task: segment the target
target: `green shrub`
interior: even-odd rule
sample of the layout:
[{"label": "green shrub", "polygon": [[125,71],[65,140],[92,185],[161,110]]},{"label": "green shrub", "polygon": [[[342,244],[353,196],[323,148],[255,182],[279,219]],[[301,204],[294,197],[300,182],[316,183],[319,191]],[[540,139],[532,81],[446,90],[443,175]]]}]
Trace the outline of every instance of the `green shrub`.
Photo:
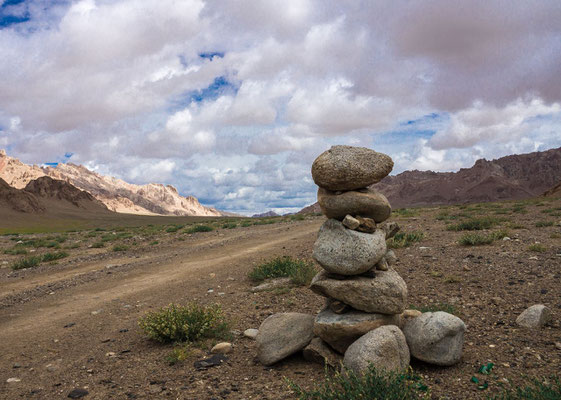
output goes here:
[{"label": "green shrub", "polygon": [[488,229],[498,224],[505,220],[500,218],[485,216],[486,217],[473,218],[453,225],[449,225],[445,228],[450,231],[475,230],[479,230]]},{"label": "green shrub", "polygon": [[278,257],[255,267],[248,275],[252,281],[259,282],[269,278],[290,277],[293,283],[300,285],[308,285],[317,272],[314,263],[299,259],[293,259],[290,257],[286,256],[284,257]]},{"label": "green shrub", "polygon": [[534,252],[544,252],[546,251],[546,247],[541,244],[537,243],[534,243],[528,247],[528,250]]},{"label": "green shrub", "polygon": [[554,222],[552,221],[539,221],[535,223],[536,228],[537,227],[549,227],[554,225]]},{"label": "green shrub", "polygon": [[27,254],[27,250],[23,248],[13,247],[15,248],[4,250],[3,254],[16,255],[23,255]]},{"label": "green shrub", "polygon": [[175,226],[168,227],[166,230],[167,233],[174,233],[178,231],[184,227],[184,225],[173,225]]},{"label": "green shrub", "polygon": [[92,244],[92,248],[103,248],[105,245],[103,241],[99,241],[97,242],[96,242]]},{"label": "green shrub", "polygon": [[293,214],[295,215],[291,215],[290,218],[291,221],[300,221],[305,220],[305,215],[301,214]]},{"label": "green shrub", "polygon": [[228,324],[219,305],[203,306],[195,303],[191,303],[185,306],[171,304],[167,307],[162,308],[158,311],[149,313],[139,320],[139,326],[149,338],[163,343],[180,342],[194,342],[203,338],[218,337],[224,337],[228,330]]},{"label": "green shrub", "polygon": [[559,377],[550,377],[548,384],[538,379],[532,379],[530,384],[524,387],[512,388],[504,389],[502,393],[492,398],[494,400],[557,400],[561,399],[561,381]]},{"label": "green shrub", "polygon": [[476,233],[466,233],[459,239],[458,243],[463,246],[474,246],[491,244],[495,239],[490,235],[484,235]]},{"label": "green shrub", "polygon": [[18,270],[22,269],[35,267],[40,264],[41,260],[41,257],[37,256],[30,256],[32,257],[23,258],[13,263],[11,267],[14,270]]},{"label": "green shrub", "polygon": [[240,225],[242,227],[248,227],[253,225],[253,223],[249,221],[242,221]]},{"label": "green shrub", "polygon": [[190,233],[204,232],[208,232],[213,231],[213,228],[211,226],[205,225],[196,225],[186,229],[184,232],[187,233],[192,234]]},{"label": "green shrub", "polygon": [[447,303],[437,303],[419,307],[413,306],[415,305],[410,306],[411,309],[417,310],[423,312],[434,312],[441,311],[446,312],[450,314],[456,314],[456,310],[454,306]]},{"label": "green shrub", "polygon": [[67,245],[63,248],[68,249],[75,249],[80,247],[80,244],[78,243],[72,243],[74,244]]},{"label": "green shrub", "polygon": [[364,374],[359,375],[350,370],[345,370],[335,373],[332,377],[326,374],[325,382],[308,391],[301,388],[293,382],[288,381],[290,389],[294,391],[299,400],[383,400],[408,400],[429,398],[428,388],[419,376],[413,374],[411,370],[398,372],[394,371],[389,373],[379,370],[372,365]]},{"label": "green shrub", "polygon": [[394,214],[401,217],[412,217],[417,216],[419,215],[419,211],[417,210],[405,208],[403,208],[399,209],[393,210],[393,214]]},{"label": "green shrub", "polygon": [[237,223],[226,223],[222,225],[222,228],[225,229],[232,229],[237,227]]},{"label": "green shrub", "polygon": [[412,243],[421,241],[424,237],[424,233],[419,231],[408,232],[410,233],[402,232],[397,232],[393,238],[387,240],[387,248],[401,248],[410,246]]},{"label": "green shrub", "polygon": [[58,260],[69,256],[69,253],[68,253],[64,251],[59,251],[61,252],[49,253],[45,253],[42,257],[42,261],[44,262],[48,262]]},{"label": "green shrub", "polygon": [[123,245],[114,245],[112,249],[112,251],[117,252],[127,251],[129,248],[129,246]]},{"label": "green shrub", "polygon": [[153,240],[155,241],[150,242],[150,245],[153,245],[151,246],[159,244],[159,241],[157,240]]}]

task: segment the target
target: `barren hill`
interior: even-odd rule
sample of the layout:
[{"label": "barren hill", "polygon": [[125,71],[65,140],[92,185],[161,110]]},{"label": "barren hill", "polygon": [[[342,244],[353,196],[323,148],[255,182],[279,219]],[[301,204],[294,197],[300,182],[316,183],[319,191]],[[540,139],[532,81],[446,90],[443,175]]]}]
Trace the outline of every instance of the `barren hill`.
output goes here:
[{"label": "barren hill", "polygon": [[388,176],[373,187],[384,193],[394,208],[427,205],[439,205],[493,201],[511,199],[522,199],[540,195],[561,181],[561,148],[544,151],[518,155],[512,155],[489,161],[484,159],[477,160],[471,168],[461,169],[457,172],[440,173],[431,171],[406,171],[394,176]]},{"label": "barren hill", "polygon": [[37,213],[44,212],[45,208],[33,194],[20,189],[17,189],[9,185],[4,180],[0,178],[0,209],[10,212],[10,211],[29,213]]},{"label": "barren hill", "polygon": [[66,181],[77,188],[86,191],[113,211],[124,213],[152,215],[203,216],[219,216],[224,215],[220,211],[201,205],[195,197],[191,196],[185,197],[180,195],[173,186],[159,184],[135,185],[113,177],[104,176],[94,172],[81,165],[70,164],[60,164],[56,167],[43,167],[27,165],[14,158],[7,156],[4,150],[0,150],[0,175],[10,186],[20,189],[25,188],[30,181],[43,176],[48,176],[56,180]]}]

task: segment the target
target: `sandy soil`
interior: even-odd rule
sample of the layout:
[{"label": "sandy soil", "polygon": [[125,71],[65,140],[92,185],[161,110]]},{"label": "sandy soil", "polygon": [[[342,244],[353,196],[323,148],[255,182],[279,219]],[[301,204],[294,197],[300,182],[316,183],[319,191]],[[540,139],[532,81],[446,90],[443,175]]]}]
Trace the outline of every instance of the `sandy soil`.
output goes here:
[{"label": "sandy soil", "polygon": [[[83,246],[71,250],[68,258],[31,269],[12,271],[8,265],[20,256],[0,255],[0,399],[44,399],[65,398],[73,388],[87,388],[87,399],[168,398],[189,399],[294,399],[288,389],[285,377],[307,388],[323,380],[323,366],[309,363],[296,355],[272,367],[262,367],[255,359],[255,342],[238,334],[248,328],[256,328],[271,313],[290,311],[317,313],[325,301],[305,287],[253,294],[246,274],[256,265],[275,256],[287,255],[310,259],[312,246],[323,218],[316,217],[301,221],[286,221],[270,225],[243,227],[189,235],[161,232],[137,241],[127,252],[117,252]],[[497,392],[504,383],[522,384],[524,375],[541,377],[559,373],[561,366],[561,228],[557,226],[535,227],[537,220],[561,220],[541,211],[561,206],[561,200],[526,204],[526,213],[509,213],[500,227],[516,224],[528,229],[509,229],[510,240],[477,247],[458,246],[457,239],[464,233],[445,231],[446,224],[455,222],[436,219],[444,212],[450,215],[468,211],[475,215],[492,215],[497,208],[461,209],[457,207],[418,210],[412,215],[393,215],[405,231],[423,231],[426,235],[422,241],[396,251],[399,261],[396,268],[408,284],[410,305],[425,307],[443,303],[463,319],[468,327],[462,361],[454,367],[438,368],[414,361],[412,367],[423,376],[434,398],[466,399],[481,398]],[[207,356],[207,350],[194,348],[187,361],[171,366],[165,359],[173,347],[154,343],[146,339],[138,327],[138,319],[147,312],[171,303],[186,303],[190,301],[220,304],[232,322],[234,350],[225,364],[203,371],[196,370],[192,363]],[[548,326],[536,331],[520,330],[513,321],[526,307],[539,303],[551,307],[554,319]],[[478,367],[488,361],[495,364],[492,375],[477,375]],[[469,380],[475,375],[489,383],[489,388],[482,392]],[[84,232],[69,233],[68,242],[86,241]],[[10,248],[15,241],[6,236],[0,238],[0,249]],[[539,241],[546,249],[542,252],[530,252],[528,246]],[[504,203],[502,209],[514,208],[513,203]],[[18,378],[19,382],[6,382],[10,378]],[[156,237],[158,245],[149,244]]]}]

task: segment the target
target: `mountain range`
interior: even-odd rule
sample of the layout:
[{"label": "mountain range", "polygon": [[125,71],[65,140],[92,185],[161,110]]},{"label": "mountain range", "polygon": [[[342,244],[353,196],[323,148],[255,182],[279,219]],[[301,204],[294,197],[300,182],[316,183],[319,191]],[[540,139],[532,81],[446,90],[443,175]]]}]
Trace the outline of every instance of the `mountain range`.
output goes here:
[{"label": "mountain range", "polygon": [[[484,159],[478,159],[471,168],[464,168],[456,172],[406,171],[394,176],[387,176],[378,183],[372,186],[387,197],[392,207],[397,208],[417,206],[440,205],[523,199],[543,195],[550,190],[554,193],[559,193],[559,187],[555,190],[555,186],[561,184],[561,147],[545,151],[516,155],[512,155],[489,161]],[[315,203],[303,209],[299,213],[321,212],[319,204]]]},{"label": "mountain range", "polygon": [[116,178],[102,175],[92,171],[83,166],[70,163],[60,164],[55,167],[40,167],[36,165],[27,165],[14,158],[7,156],[5,150],[0,150],[0,177],[10,186],[17,189],[24,189],[34,180],[45,176],[68,183],[76,188],[89,193],[92,197],[105,205],[109,210],[122,213],[150,215],[201,216],[213,216],[232,215],[203,205],[193,196],[184,197],[179,194],[176,188],[172,186],[153,183],[142,185],[131,184]]}]

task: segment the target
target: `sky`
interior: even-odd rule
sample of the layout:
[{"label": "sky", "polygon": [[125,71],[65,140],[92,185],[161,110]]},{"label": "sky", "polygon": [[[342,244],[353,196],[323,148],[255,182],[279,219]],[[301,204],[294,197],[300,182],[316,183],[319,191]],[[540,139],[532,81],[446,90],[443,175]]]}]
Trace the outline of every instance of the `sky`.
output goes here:
[{"label": "sky", "polygon": [[316,201],[316,188],[309,173],[314,158],[334,144],[364,146],[390,155],[395,163],[393,175],[409,169],[451,171],[470,166],[479,158],[495,159],[508,154],[537,151],[561,146],[561,2],[557,0],[524,1],[452,0],[417,1],[203,0],[0,0],[0,147],[26,163],[71,162],[138,184],[157,182],[175,185],[183,195],[194,195],[205,205],[244,214],[274,210],[280,213],[293,212]]}]

